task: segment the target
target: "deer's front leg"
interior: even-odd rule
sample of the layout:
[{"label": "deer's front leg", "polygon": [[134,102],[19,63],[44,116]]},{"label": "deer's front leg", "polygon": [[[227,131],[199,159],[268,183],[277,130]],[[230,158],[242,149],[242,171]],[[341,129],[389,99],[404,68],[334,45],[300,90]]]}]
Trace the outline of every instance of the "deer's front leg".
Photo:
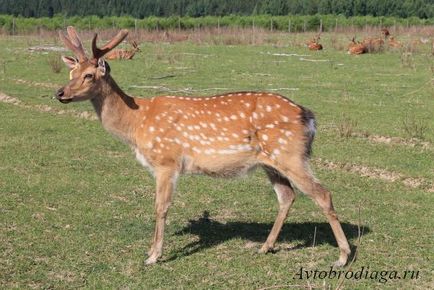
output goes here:
[{"label": "deer's front leg", "polygon": [[165,168],[156,170],[156,187],[155,206],[156,222],[154,235],[150,251],[148,253],[149,256],[145,263],[148,265],[153,264],[162,256],[163,239],[164,233],[164,228],[167,214],[171,201],[172,194],[174,189],[178,173],[175,168]]}]

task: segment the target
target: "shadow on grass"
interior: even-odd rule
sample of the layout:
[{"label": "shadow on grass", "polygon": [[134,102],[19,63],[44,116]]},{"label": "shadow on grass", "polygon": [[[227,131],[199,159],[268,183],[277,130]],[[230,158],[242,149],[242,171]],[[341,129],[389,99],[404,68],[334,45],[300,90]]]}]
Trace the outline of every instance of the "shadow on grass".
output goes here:
[{"label": "shadow on grass", "polygon": [[[198,236],[199,240],[190,243],[164,260],[171,261],[182,257],[187,256],[208,248],[213,247],[226,241],[237,238],[259,243],[259,247],[265,241],[274,223],[262,223],[234,222],[222,223],[211,219],[208,212],[204,211],[202,217],[195,220],[190,220],[188,225],[174,234],[181,235],[189,234]],[[279,250],[294,250],[313,246],[315,237],[315,245],[329,244],[337,247],[337,245],[330,226],[327,222],[321,222],[287,223],[283,224],[277,243],[284,242],[299,241],[298,245],[288,248]],[[357,239],[358,235],[358,224],[342,223],[341,224],[348,240]],[[371,232],[368,227],[361,225],[361,235]],[[352,256],[356,251],[356,246],[351,244]],[[349,261],[353,258],[350,256]]]}]

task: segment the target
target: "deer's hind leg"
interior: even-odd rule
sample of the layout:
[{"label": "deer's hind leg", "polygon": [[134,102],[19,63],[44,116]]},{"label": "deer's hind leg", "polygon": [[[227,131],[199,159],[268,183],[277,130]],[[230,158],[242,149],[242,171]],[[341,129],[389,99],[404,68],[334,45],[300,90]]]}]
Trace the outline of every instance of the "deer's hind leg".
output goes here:
[{"label": "deer's hind leg", "polygon": [[331,227],[339,248],[340,250],[340,255],[335,264],[337,266],[342,266],[346,264],[350,252],[350,248],[346,237],[343,231],[335,210],[333,206],[331,194],[327,189],[323,187],[315,177],[311,173],[307,157],[301,154],[296,155],[283,153],[272,159],[262,154],[262,160],[265,164],[276,168],[286,177],[299,189],[316,202],[324,213]]},{"label": "deer's hind leg", "polygon": [[279,210],[276,219],[267,239],[259,251],[261,253],[266,253],[272,250],[286,218],[288,214],[289,210],[295,199],[296,195],[288,179],[281,174],[275,169],[268,166],[264,166],[264,169],[276,193],[279,204]]}]

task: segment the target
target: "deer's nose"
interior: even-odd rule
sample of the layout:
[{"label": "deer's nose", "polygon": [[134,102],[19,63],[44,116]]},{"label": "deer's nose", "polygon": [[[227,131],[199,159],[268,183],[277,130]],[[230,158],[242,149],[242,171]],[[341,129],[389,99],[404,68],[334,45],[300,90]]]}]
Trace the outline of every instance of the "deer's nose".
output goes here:
[{"label": "deer's nose", "polygon": [[62,98],[60,97],[64,96],[64,90],[65,89],[61,88],[56,92],[56,97],[58,98]]}]

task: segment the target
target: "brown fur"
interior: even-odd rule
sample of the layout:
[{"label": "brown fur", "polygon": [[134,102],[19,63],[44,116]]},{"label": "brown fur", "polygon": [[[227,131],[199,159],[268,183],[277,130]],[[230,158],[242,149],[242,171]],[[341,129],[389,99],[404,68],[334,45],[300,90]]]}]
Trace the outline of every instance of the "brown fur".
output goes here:
[{"label": "brown fur", "polygon": [[381,32],[385,39],[386,38],[390,36],[390,33],[388,29],[387,28],[383,28],[382,27]]},{"label": "brown fur", "polygon": [[402,44],[393,37],[391,37],[388,39],[388,43],[389,47],[398,48],[402,47]]},{"label": "brown fur", "polygon": [[124,49],[115,49],[107,53],[105,56],[106,59],[111,60],[124,59],[128,60],[133,59],[133,58],[137,51],[138,53],[140,50],[137,43],[134,41],[131,42],[132,47],[133,48],[128,50]]},{"label": "brown fur", "polygon": [[364,53],[368,52],[368,50],[365,44],[358,42],[357,43],[354,36],[348,46],[348,53],[354,55],[364,54]]},{"label": "brown fur", "polygon": [[310,51],[311,50],[322,50],[323,48],[323,47],[319,42],[320,38],[319,34],[317,37],[315,37],[307,42],[306,44]]}]

